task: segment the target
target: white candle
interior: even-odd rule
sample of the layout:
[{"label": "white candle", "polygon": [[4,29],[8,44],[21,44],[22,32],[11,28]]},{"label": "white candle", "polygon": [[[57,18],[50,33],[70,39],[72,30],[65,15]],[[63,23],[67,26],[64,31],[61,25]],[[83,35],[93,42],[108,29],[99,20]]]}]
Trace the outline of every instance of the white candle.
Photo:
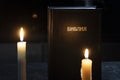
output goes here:
[{"label": "white candle", "polygon": [[81,67],[82,65],[81,70],[81,76],[82,80],[92,80],[92,60],[90,59],[88,59],[89,54],[89,50],[87,49],[85,49],[85,53],[84,56],[85,54],[85,59],[82,59],[82,62]]},{"label": "white candle", "polygon": [[17,42],[17,46],[18,60],[18,80],[26,80],[26,43],[27,42],[23,41],[24,36],[24,32],[22,27],[20,30],[20,42]]}]

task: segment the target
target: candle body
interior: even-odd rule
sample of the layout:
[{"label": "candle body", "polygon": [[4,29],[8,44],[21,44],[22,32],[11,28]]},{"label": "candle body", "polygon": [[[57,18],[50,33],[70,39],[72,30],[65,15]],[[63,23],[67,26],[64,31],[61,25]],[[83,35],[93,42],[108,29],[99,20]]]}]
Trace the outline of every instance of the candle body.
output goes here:
[{"label": "candle body", "polygon": [[82,62],[81,66],[82,64],[81,70],[81,74],[82,80],[92,80],[92,60],[88,59],[83,59]]},{"label": "candle body", "polygon": [[26,42],[18,42],[17,45],[18,59],[18,80],[26,80]]}]

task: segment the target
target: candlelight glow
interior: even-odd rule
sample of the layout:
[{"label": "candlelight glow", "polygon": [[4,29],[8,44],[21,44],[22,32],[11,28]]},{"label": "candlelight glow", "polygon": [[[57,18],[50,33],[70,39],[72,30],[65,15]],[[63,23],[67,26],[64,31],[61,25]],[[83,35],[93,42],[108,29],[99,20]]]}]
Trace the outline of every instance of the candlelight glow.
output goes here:
[{"label": "candlelight glow", "polygon": [[85,49],[85,55],[84,53],[85,58],[88,58],[89,56],[89,50],[87,49]]},{"label": "candlelight glow", "polygon": [[20,30],[20,41],[23,41],[24,37],[24,31],[22,27]]}]

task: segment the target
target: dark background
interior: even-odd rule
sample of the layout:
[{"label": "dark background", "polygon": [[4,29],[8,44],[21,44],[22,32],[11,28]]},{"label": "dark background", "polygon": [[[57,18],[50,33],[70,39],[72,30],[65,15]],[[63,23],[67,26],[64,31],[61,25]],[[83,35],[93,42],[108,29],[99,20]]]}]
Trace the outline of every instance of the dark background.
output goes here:
[{"label": "dark background", "polygon": [[[84,1],[82,0],[28,0],[1,0],[0,3],[0,37],[0,42],[14,42],[19,41],[19,38],[18,31],[21,26],[23,26],[26,32],[25,40],[29,42],[39,42],[43,41],[47,42],[47,7],[50,6],[84,6]],[[119,0],[113,1],[115,0],[93,0],[93,5],[96,5],[98,9],[99,8],[102,8],[102,16],[101,37],[102,42],[118,43],[120,41],[119,20],[120,17],[119,12],[120,14],[119,9],[120,5],[119,4]],[[38,16],[37,18],[33,18],[32,16],[33,14],[37,14]]]},{"label": "dark background", "polygon": [[[48,42],[48,30],[47,25],[48,27],[47,20],[48,19],[47,12],[48,6],[85,6],[84,1],[85,0],[28,0],[1,0],[0,3],[0,43],[15,43],[19,41],[19,38],[18,31],[22,25],[23,28],[24,26],[25,32],[25,41],[27,41],[27,43],[43,43],[47,44]],[[101,41],[102,45],[101,46],[102,60],[105,61],[114,61],[112,60],[119,61],[120,59],[119,55],[120,45],[120,37],[119,24],[120,24],[119,20],[120,16],[119,7],[120,7],[119,2],[120,2],[119,0],[113,1],[115,0],[93,0],[93,7],[94,5],[98,8],[102,8],[102,12],[101,10],[102,15],[101,18],[102,18],[101,23]],[[39,17],[33,18],[35,17],[31,17],[35,14]],[[47,50],[42,50],[45,51]]]}]

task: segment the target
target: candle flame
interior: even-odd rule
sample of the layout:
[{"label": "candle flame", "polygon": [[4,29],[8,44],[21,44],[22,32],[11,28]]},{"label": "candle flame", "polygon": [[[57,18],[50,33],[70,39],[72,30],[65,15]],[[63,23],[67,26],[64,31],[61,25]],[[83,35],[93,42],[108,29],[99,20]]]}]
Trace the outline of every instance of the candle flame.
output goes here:
[{"label": "candle flame", "polygon": [[24,37],[24,31],[22,27],[20,30],[20,41],[23,41]]},{"label": "candle flame", "polygon": [[85,55],[84,53],[85,58],[88,58],[89,56],[89,51],[86,47],[85,51]]}]

